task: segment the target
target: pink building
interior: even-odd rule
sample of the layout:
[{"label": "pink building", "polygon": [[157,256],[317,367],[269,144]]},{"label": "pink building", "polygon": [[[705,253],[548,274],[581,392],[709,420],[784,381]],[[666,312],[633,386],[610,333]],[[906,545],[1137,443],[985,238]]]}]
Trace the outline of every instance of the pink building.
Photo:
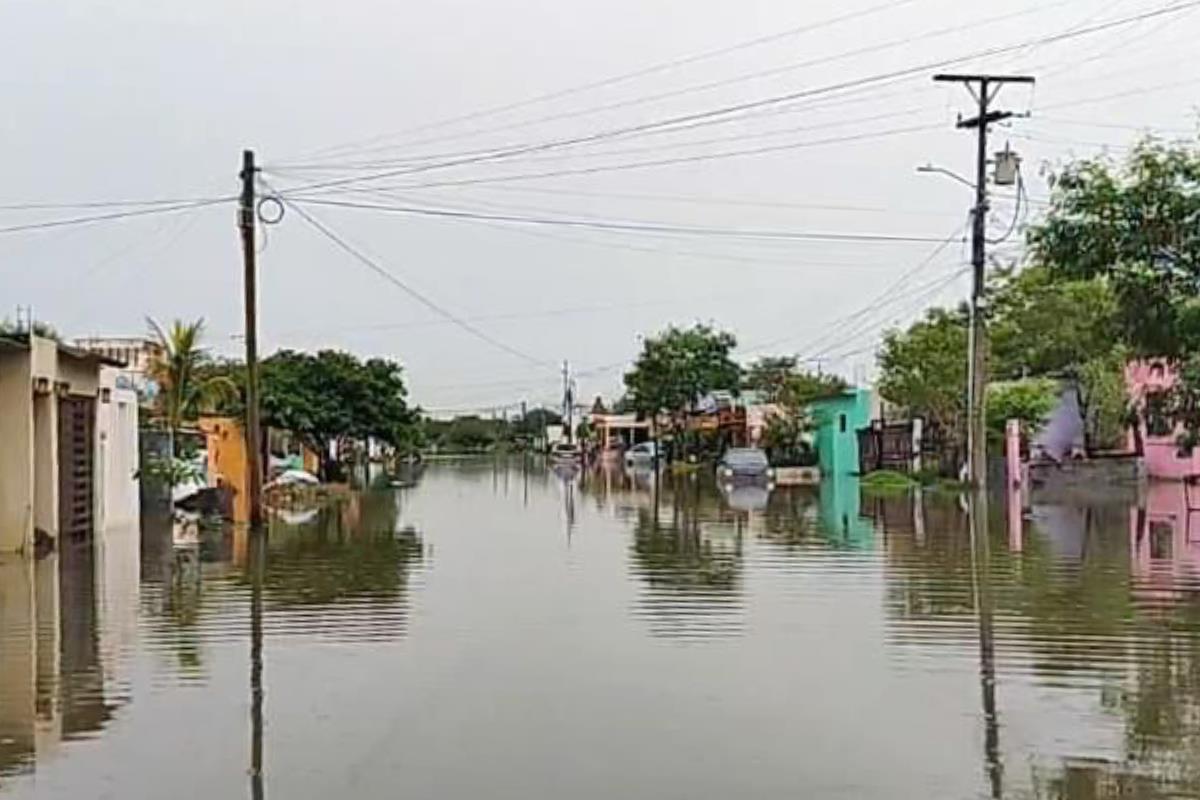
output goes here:
[{"label": "pink building", "polygon": [[[1153,479],[1180,481],[1191,476],[1200,477],[1200,447],[1188,455],[1180,455],[1176,443],[1180,430],[1162,418],[1168,393],[1174,384],[1175,376],[1169,365],[1163,360],[1149,360],[1130,363],[1126,368],[1126,383],[1130,398],[1142,411],[1140,424],[1146,474]],[[1131,433],[1131,450],[1136,442]]]}]

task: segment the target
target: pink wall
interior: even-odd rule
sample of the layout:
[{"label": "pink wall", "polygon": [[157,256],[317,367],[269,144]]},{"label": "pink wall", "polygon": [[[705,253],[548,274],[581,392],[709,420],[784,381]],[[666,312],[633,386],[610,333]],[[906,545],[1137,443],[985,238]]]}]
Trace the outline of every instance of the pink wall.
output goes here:
[{"label": "pink wall", "polygon": [[[1173,431],[1164,436],[1150,436],[1143,421],[1141,428],[1144,445],[1144,460],[1148,477],[1177,481],[1189,476],[1200,476],[1200,447],[1189,456],[1182,457],[1178,454],[1176,442],[1178,431]],[[1144,407],[1147,396],[1157,392],[1167,391],[1172,387],[1175,377],[1170,367],[1164,361],[1149,361],[1131,362],[1126,368],[1126,384],[1130,397],[1140,408]],[[1131,437],[1130,448],[1134,444]]]}]

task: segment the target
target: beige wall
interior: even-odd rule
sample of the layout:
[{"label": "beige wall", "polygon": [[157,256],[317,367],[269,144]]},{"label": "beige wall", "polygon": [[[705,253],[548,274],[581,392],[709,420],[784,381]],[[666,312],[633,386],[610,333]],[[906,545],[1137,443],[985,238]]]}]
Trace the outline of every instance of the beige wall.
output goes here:
[{"label": "beige wall", "polygon": [[58,530],[58,461],[57,456],[58,400],[53,393],[33,396],[34,488],[34,527],[42,530],[57,538]]},{"label": "beige wall", "polygon": [[0,553],[24,550],[33,542],[33,488],[34,482],[32,389],[28,353],[24,351],[0,351]]},{"label": "beige wall", "polygon": [[[28,349],[0,350],[0,553],[31,550],[35,526],[54,536],[58,531],[58,397],[55,385],[66,382],[72,395],[98,397],[100,387],[100,369],[94,360],[76,357],[60,351],[57,342],[32,336]],[[132,476],[137,464],[136,401],[130,418],[114,417],[109,423],[115,446],[100,448],[101,411],[98,401],[95,449],[96,481],[94,518],[100,533],[105,512],[111,509],[127,522],[131,490],[136,504],[137,486]],[[106,479],[115,487],[116,494],[109,505],[103,496]],[[45,378],[49,395],[34,395],[35,381]],[[117,392],[113,392],[113,406],[118,409]]]},{"label": "beige wall", "polygon": [[[37,666],[37,622],[35,615],[34,565],[31,559],[0,555],[0,627],[5,631],[4,646],[0,648],[0,738],[8,742],[0,750],[0,754],[7,752],[16,757],[33,755],[36,749],[35,719]],[[0,764],[0,769],[11,765]]]}]

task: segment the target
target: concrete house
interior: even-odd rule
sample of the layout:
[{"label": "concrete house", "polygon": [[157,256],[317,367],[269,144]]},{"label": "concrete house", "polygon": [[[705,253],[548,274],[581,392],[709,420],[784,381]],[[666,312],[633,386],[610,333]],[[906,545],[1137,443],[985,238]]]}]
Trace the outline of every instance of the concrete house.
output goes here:
[{"label": "concrete house", "polygon": [[54,539],[88,539],[111,524],[138,524],[137,486],[138,410],[136,392],[116,387],[116,370],[120,362],[37,336],[0,337],[0,552],[31,552],[37,530]]}]

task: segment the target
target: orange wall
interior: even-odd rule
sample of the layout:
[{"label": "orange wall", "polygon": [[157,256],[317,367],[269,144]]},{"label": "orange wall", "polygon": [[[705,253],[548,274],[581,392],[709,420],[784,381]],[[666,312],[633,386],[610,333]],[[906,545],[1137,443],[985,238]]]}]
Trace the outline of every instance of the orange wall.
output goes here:
[{"label": "orange wall", "polygon": [[246,485],[248,473],[247,456],[245,439],[240,423],[232,417],[205,417],[200,419],[199,426],[206,438],[209,486],[226,485],[233,489],[233,522],[244,523],[249,521],[249,505]]}]

